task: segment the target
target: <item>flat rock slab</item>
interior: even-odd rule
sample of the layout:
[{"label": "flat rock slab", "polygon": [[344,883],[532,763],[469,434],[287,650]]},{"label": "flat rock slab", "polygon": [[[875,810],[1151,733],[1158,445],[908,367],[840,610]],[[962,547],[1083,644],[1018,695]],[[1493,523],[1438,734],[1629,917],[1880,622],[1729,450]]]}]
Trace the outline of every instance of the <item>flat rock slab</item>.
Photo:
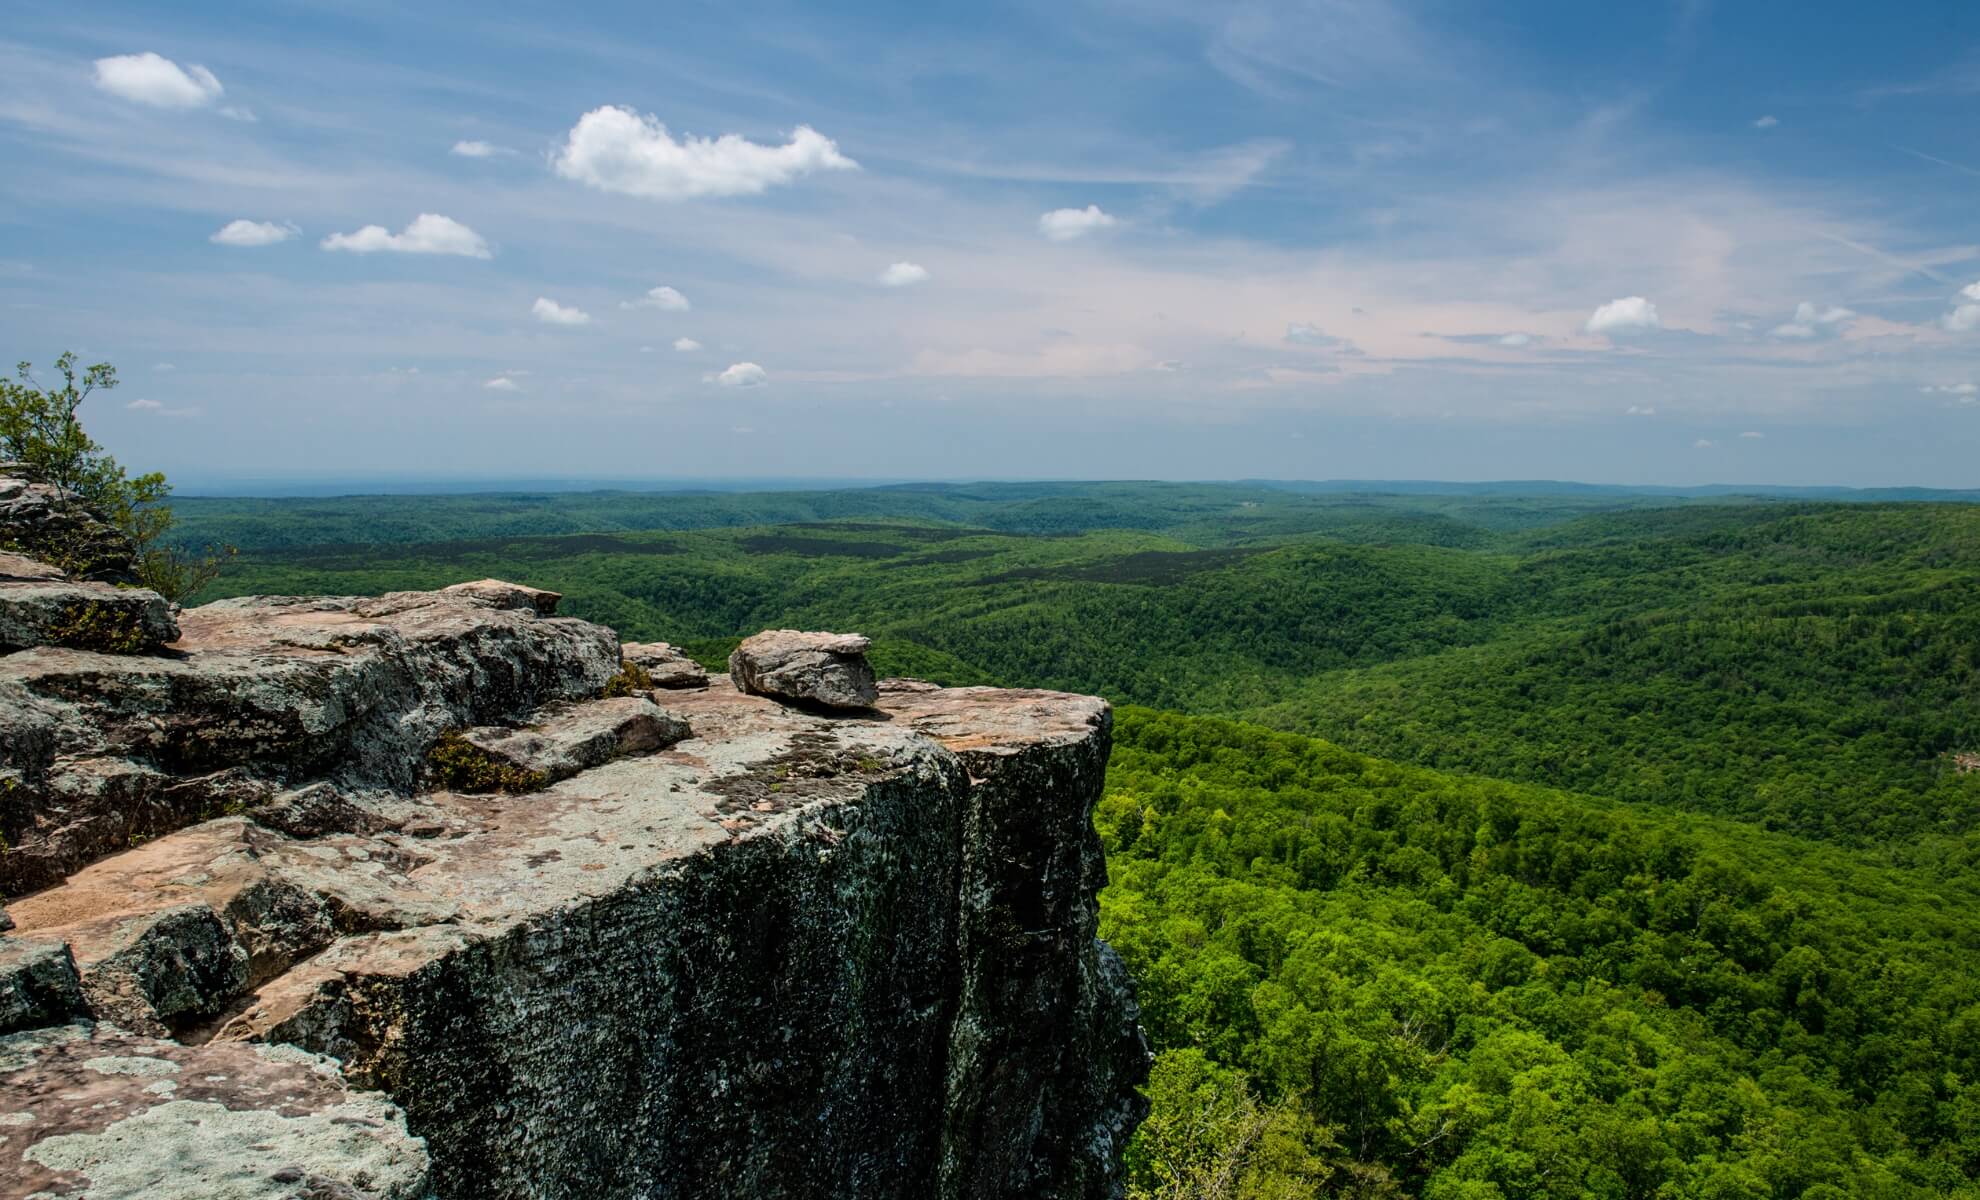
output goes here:
[{"label": "flat rock slab", "polygon": [[862,635],[779,630],[762,632],[744,640],[730,656],[730,675],[743,692],[836,709],[869,709],[878,699],[877,683],[865,656],[871,641]]},{"label": "flat rock slab", "polygon": [[454,584],[440,590],[444,593],[462,595],[478,600],[495,608],[532,611],[541,616],[554,616],[562,597],[561,593],[491,578]]},{"label": "flat rock slab", "polygon": [[655,688],[675,689],[707,686],[709,679],[707,671],[678,648],[664,642],[626,643],[621,647],[623,660],[647,671]]},{"label": "flat rock slab", "polygon": [[546,706],[527,727],[479,727],[465,731],[460,738],[495,762],[541,776],[546,783],[562,780],[625,755],[651,753],[682,741],[691,732],[687,721],[642,697],[621,697],[587,702]]},{"label": "flat rock slab", "polygon": [[[157,593],[146,589],[120,588],[101,583],[65,580],[56,572],[54,578],[0,578],[0,652],[43,646],[58,646],[120,654],[142,653],[178,639],[180,632],[168,603]],[[0,561],[0,573],[33,569],[36,561],[5,554],[14,565]]]},{"label": "flat rock slab", "polygon": [[0,581],[41,581],[60,580],[67,577],[65,572],[56,566],[16,553],[0,552]]},{"label": "flat rock slab", "polygon": [[0,1038],[0,1200],[21,1200],[33,1196],[133,1200],[272,1200],[338,1197],[350,1200],[414,1200],[427,1194],[429,1165],[424,1141],[408,1134],[402,1112],[379,1094],[352,1090],[343,1083],[334,1060],[287,1047],[219,1043],[196,1047],[145,1038],[100,1024],[58,1026]]}]

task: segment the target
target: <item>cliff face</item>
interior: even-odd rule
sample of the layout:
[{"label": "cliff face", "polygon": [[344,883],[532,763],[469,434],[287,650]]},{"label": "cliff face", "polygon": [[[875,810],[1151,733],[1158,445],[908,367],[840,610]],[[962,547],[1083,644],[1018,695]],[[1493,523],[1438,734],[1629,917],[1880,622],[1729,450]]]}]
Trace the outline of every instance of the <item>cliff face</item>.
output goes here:
[{"label": "cliff face", "polygon": [[[7,877],[14,930],[0,940],[0,1032],[0,1113],[0,1195],[270,1195],[501,1197],[1105,1197],[1117,1193],[1116,1158],[1139,1115],[1146,1052],[1119,960],[1093,936],[1103,864],[1089,821],[1108,752],[1109,710],[1091,697],[884,682],[873,709],[833,711],[740,692],[722,675],[699,687],[646,692],[636,672],[618,678],[641,699],[596,699],[621,663],[609,630],[549,615],[555,599],[483,583],[465,591],[355,600],[233,601],[180,614],[181,638],[165,651],[128,656],[47,645],[0,654],[0,786],[10,841],[31,865]],[[499,792],[438,790],[430,750],[451,730],[473,765],[480,746],[526,745],[576,774],[509,771]]]}]

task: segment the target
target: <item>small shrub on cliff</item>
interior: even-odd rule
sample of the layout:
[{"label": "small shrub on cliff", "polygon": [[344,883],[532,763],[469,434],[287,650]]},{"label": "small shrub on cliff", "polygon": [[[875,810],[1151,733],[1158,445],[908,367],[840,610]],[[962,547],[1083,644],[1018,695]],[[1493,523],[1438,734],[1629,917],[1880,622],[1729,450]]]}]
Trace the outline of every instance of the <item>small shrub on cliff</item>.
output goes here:
[{"label": "small shrub on cliff", "polygon": [[58,645],[110,654],[135,654],[144,651],[149,645],[141,617],[136,612],[88,601],[65,605],[61,618],[50,632],[53,642]]},{"label": "small shrub on cliff", "polygon": [[[91,394],[118,386],[115,368],[106,362],[78,368],[76,355],[65,352],[54,361],[61,384],[44,388],[34,376],[30,362],[19,362],[14,380],[0,379],[0,460],[24,463],[43,481],[75,492],[130,539],[135,553],[132,567],[139,583],[176,602],[191,596],[216,578],[223,564],[237,552],[231,546],[209,546],[195,553],[164,542],[175,518],[165,502],[172,489],[162,473],[152,472],[134,478],[83,429],[76,412]],[[22,547],[26,552],[47,554],[61,568],[86,574],[102,565],[59,547]]]},{"label": "small shrub on cliff", "polygon": [[515,794],[540,790],[548,779],[541,773],[498,762],[460,736],[455,730],[443,733],[426,757],[434,780],[440,786],[453,791],[468,793],[503,792]]},{"label": "small shrub on cliff", "polygon": [[621,670],[605,684],[601,694],[602,698],[624,697],[638,695],[651,691],[654,687],[650,672],[632,661],[622,662]]}]

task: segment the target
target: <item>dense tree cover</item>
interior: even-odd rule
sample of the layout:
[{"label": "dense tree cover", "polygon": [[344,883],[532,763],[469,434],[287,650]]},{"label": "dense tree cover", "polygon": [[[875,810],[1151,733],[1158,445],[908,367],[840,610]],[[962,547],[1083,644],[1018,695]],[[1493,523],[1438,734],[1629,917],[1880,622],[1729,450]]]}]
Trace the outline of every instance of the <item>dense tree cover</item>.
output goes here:
[{"label": "dense tree cover", "polygon": [[998,682],[1094,691],[1126,701],[1255,719],[1396,759],[1731,815],[1830,840],[1935,845],[1934,853],[1973,854],[1980,825],[1980,774],[1955,772],[1950,755],[1980,749],[1980,604],[1980,507],[1969,505],[1808,505],[1767,503],[1651,508],[1495,532],[1488,549],[1287,535],[1205,547],[1171,534],[1124,529],[1053,536],[870,520],[662,533],[595,534],[264,552],[225,583],[227,591],[380,591],[496,574],[566,591],[568,611],[613,625],[629,638],[675,640],[716,664],[740,636],[775,624],[857,628],[877,638],[880,667],[949,682]]},{"label": "dense tree cover", "polygon": [[1126,709],[1098,822],[1110,854],[1102,927],[1138,979],[1145,1022],[1161,1053],[1151,1091],[1157,1112],[1130,1155],[1135,1195],[1315,1195],[1452,1197],[1793,1197],[1980,1195],[1980,908],[1974,887],[1864,864],[1849,852],[1737,826],[1381,762],[1305,738],[1209,719]]}]

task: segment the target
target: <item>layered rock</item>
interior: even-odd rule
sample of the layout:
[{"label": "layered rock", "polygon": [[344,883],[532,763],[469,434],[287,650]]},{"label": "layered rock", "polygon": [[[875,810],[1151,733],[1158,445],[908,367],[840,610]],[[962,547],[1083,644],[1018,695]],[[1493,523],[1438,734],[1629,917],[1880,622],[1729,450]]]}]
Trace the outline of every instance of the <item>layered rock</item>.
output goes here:
[{"label": "layered rock", "polygon": [[[1146,1054],[1120,964],[1094,936],[1103,862],[1089,823],[1108,753],[1109,709],[1086,696],[889,683],[853,712],[747,693],[721,677],[664,698],[592,699],[620,667],[616,637],[480,588],[357,600],[236,600],[186,612],[175,655],[131,660],[48,646],[0,657],[0,749],[33,862],[60,882],[8,905],[17,929],[0,939],[0,1029],[31,1027],[0,1063],[8,1094],[33,1086],[35,1119],[63,1127],[0,1142],[0,1195],[122,1186],[129,1165],[104,1149],[137,1140],[213,1179],[259,1179],[313,1195],[413,1195],[424,1175],[439,1197],[1095,1197],[1117,1193],[1116,1156],[1137,1118]],[[509,791],[434,790],[430,752],[445,737],[528,779]],[[82,1075],[93,1058],[179,1061],[180,1094],[147,1101]],[[272,1043],[336,1057],[342,1074],[274,1084],[247,1061]],[[131,847],[90,829],[162,809],[162,834]],[[165,1170],[153,1195],[198,1195],[197,1183]],[[143,1034],[146,1049],[60,1047]],[[812,650],[842,659],[864,651],[864,638]],[[849,669],[824,694],[861,694]]]},{"label": "layered rock", "polygon": [[274,802],[286,790],[319,778],[347,787],[408,791],[416,783],[423,753],[445,729],[524,719],[546,702],[594,697],[619,667],[617,642],[609,630],[573,619],[539,617],[532,609],[499,608],[468,594],[398,593],[376,598],[252,598],[222,601],[184,612],[171,655],[130,657],[44,645],[0,657],[0,835],[12,849],[0,859],[0,894],[47,886],[96,856],[195,821]]},{"label": "layered rock", "polygon": [[741,691],[832,709],[862,709],[872,707],[878,696],[875,678],[865,656],[871,642],[861,635],[787,630],[765,631],[744,640],[730,656],[730,675]]},{"label": "layered rock", "polygon": [[180,633],[169,604],[156,592],[138,588],[122,588],[88,580],[71,580],[57,568],[14,555],[0,554],[0,652],[47,645],[130,654],[148,652],[177,639]]}]

